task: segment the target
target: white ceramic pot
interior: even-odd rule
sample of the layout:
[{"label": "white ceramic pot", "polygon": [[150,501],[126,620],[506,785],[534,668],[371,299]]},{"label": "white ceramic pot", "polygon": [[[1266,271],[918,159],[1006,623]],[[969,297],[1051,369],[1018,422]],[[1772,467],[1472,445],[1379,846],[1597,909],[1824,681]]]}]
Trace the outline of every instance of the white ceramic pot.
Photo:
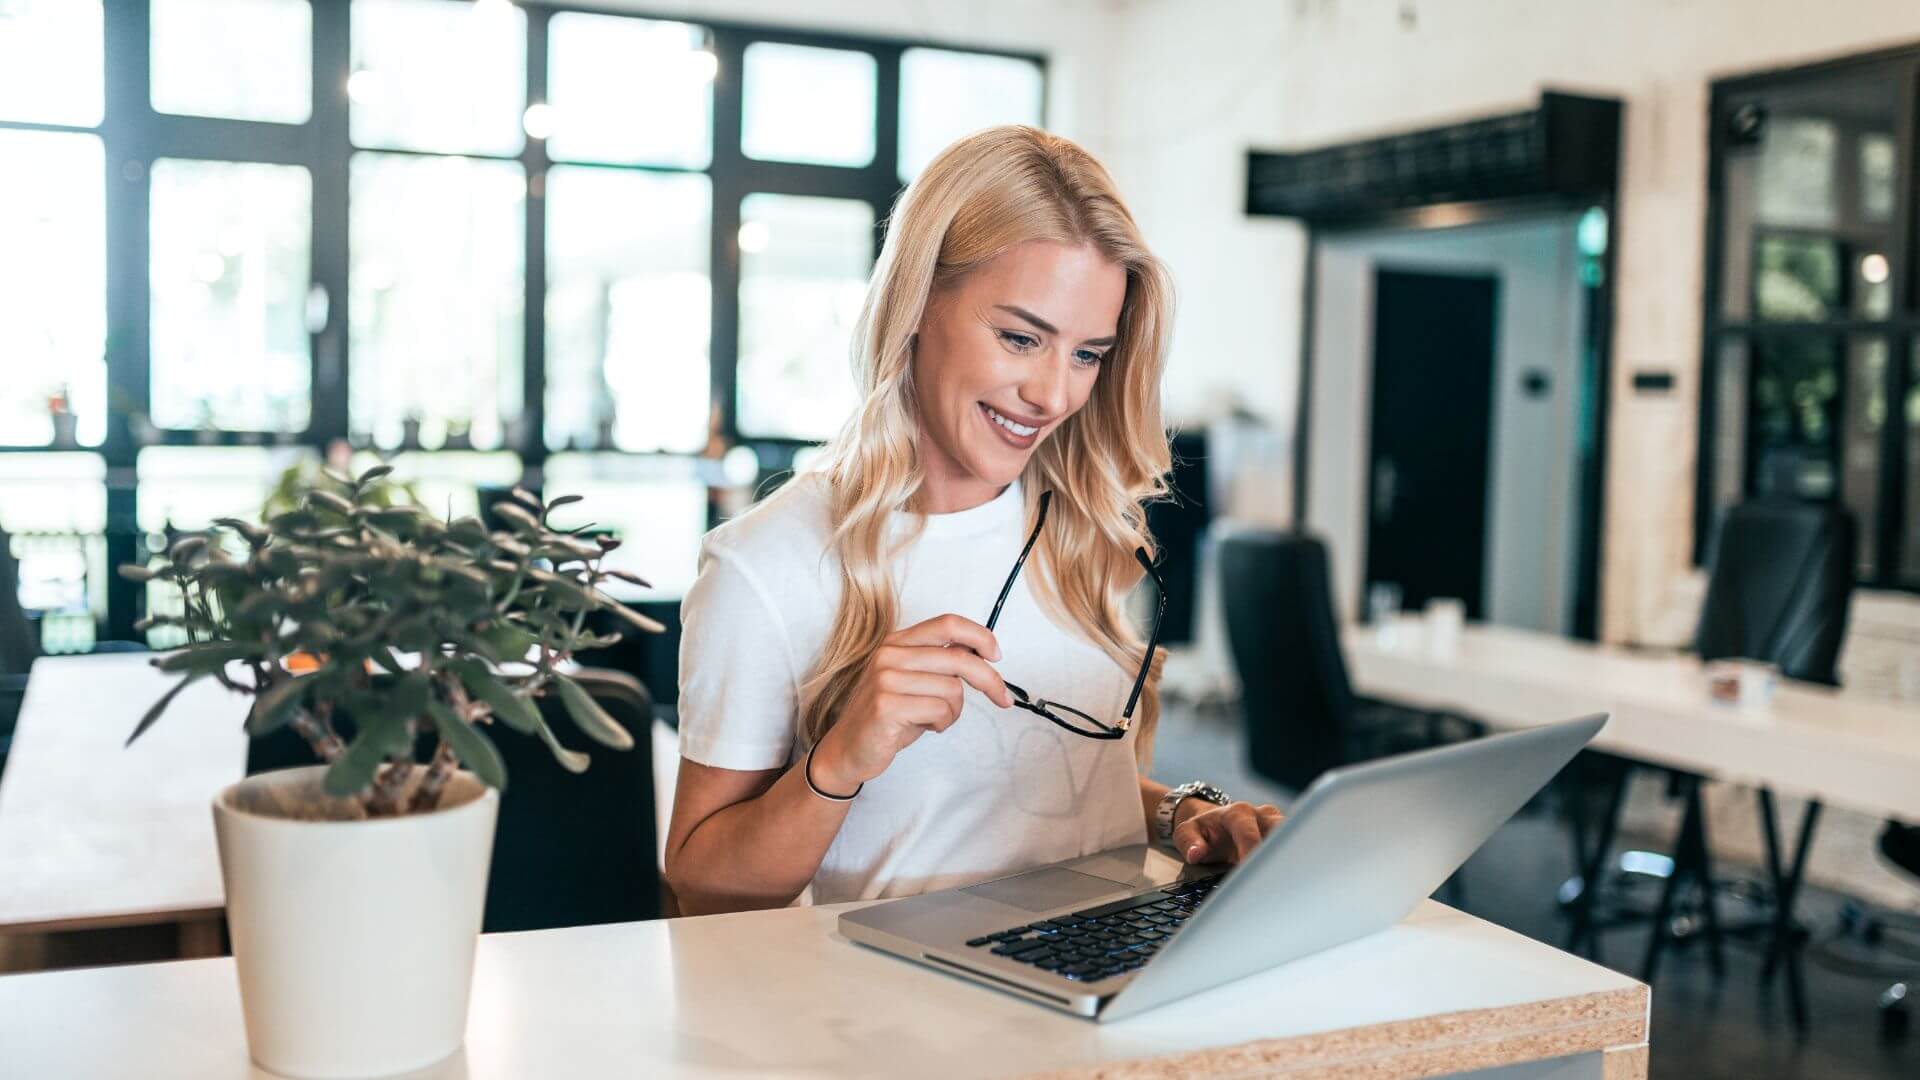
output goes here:
[{"label": "white ceramic pot", "polygon": [[481,922],[498,802],[498,794],[464,771],[451,779],[436,811],[399,817],[356,820],[295,820],[284,815],[284,807],[329,804],[320,791],[324,765],[259,774],[226,789],[214,801],[214,816],[249,1047],[254,1062],[271,1071],[302,1078],[364,1077],[417,1069],[451,1055],[464,1039],[474,953]]}]

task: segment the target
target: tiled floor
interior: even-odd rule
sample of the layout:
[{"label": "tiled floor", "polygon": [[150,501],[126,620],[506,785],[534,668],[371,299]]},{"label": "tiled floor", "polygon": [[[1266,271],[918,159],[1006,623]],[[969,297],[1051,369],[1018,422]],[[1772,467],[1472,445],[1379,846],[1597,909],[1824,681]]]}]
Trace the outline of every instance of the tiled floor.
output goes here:
[{"label": "tiled floor", "polygon": [[[1893,1045],[1881,1042],[1874,999],[1890,980],[1838,974],[1811,962],[1806,966],[1811,1026],[1805,1039],[1796,1037],[1787,1021],[1783,997],[1759,989],[1761,957],[1755,946],[1729,944],[1726,975],[1715,981],[1699,947],[1669,953],[1653,990],[1651,1076],[1657,1080],[1743,1080],[1766,1077],[1818,1080],[1909,1080],[1920,1075],[1920,1031]],[[1463,875],[1466,911],[1555,945],[1563,944],[1567,928],[1553,900],[1553,890],[1571,871],[1565,828],[1544,809],[1509,822],[1468,864]],[[1153,776],[1168,784],[1196,778],[1216,782],[1237,797],[1285,804],[1291,793],[1253,777],[1241,758],[1238,715],[1173,706],[1166,710],[1156,748]],[[1605,937],[1601,961],[1637,977],[1646,942],[1645,930],[1621,928]],[[1804,908],[1814,920],[1816,935],[1832,931],[1841,898],[1809,889]],[[1915,963],[1915,986],[1920,990],[1920,963]]]}]

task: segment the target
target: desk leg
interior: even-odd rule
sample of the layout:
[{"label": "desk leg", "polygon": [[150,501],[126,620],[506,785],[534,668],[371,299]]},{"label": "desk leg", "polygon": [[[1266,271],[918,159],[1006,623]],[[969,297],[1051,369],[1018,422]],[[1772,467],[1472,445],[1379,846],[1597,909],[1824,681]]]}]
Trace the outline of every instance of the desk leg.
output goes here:
[{"label": "desk leg", "polygon": [[1771,790],[1762,786],[1757,793],[1766,849],[1768,870],[1774,895],[1774,914],[1771,933],[1762,971],[1762,985],[1770,985],[1775,970],[1784,964],[1792,1017],[1797,1030],[1804,1033],[1808,1024],[1799,924],[1794,917],[1797,895],[1804,880],[1805,865],[1822,806],[1817,800],[1809,801],[1804,811],[1792,863],[1782,867],[1777,812]]},{"label": "desk leg", "polygon": [[221,956],[224,950],[224,919],[218,916],[209,918],[191,919],[178,923],[178,940],[181,959],[192,959]]},{"label": "desk leg", "polygon": [[1586,956],[1598,962],[1598,935],[1592,925],[1594,905],[1602,890],[1606,861],[1613,845],[1624,798],[1632,772],[1631,767],[1621,767],[1615,779],[1604,815],[1598,823],[1599,831],[1592,848],[1587,846],[1584,824],[1584,806],[1573,812],[1575,841],[1581,885],[1580,893],[1574,904],[1568,951],[1580,950],[1584,941]]},{"label": "desk leg", "polygon": [[1710,855],[1706,835],[1704,801],[1700,792],[1701,778],[1686,774],[1680,779],[1684,789],[1685,810],[1675,846],[1674,865],[1664,885],[1651,924],[1641,981],[1651,984],[1656,976],[1660,957],[1671,935],[1670,923],[1674,902],[1685,879],[1694,881],[1701,893],[1702,913],[1709,945],[1709,961],[1712,972],[1717,978],[1724,973]]}]

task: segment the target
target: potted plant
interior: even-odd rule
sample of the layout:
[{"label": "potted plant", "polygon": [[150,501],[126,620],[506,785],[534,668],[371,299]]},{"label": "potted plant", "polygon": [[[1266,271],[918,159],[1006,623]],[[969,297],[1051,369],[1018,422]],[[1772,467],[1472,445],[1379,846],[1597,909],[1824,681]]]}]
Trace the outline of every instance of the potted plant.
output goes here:
[{"label": "potted plant", "polygon": [[329,471],[290,508],[258,524],[223,518],[212,533],[182,538],[152,565],[121,567],[125,576],[179,587],[183,611],[147,620],[184,629],[190,643],[153,661],[181,679],[140,718],[129,744],[154,723],[184,685],[210,678],[252,698],[244,726],[254,737],[290,727],[309,743],[322,764],[250,777],[220,793],[213,809],[250,1051],[267,1070],[308,1078],[392,1073],[423,1066],[451,1054],[462,1042],[498,799],[509,778],[488,732],[502,726],[543,740],[564,768],[579,773],[589,756],[567,747],[544,720],[535,699],[554,694],[587,737],[611,749],[630,749],[634,739],[565,674],[573,651],[619,640],[586,629],[588,613],[606,609],[642,631],[661,627],[599,591],[606,578],[646,581],[600,564],[619,541],[549,528],[546,514],[578,497],[543,502],[521,489],[494,508],[508,529],[491,532],[473,517],[442,521],[416,505],[391,505],[384,465],[351,478]]}]

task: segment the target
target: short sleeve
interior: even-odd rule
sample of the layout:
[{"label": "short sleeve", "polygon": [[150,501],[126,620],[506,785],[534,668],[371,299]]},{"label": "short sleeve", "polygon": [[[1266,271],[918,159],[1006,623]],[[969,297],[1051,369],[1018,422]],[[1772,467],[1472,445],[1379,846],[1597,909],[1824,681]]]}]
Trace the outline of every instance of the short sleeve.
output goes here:
[{"label": "short sleeve", "polygon": [[734,770],[765,770],[786,766],[795,740],[799,689],[786,627],[766,590],[744,562],[710,543],[702,550],[698,575],[682,601],[678,714],[680,755],[697,763]]}]

